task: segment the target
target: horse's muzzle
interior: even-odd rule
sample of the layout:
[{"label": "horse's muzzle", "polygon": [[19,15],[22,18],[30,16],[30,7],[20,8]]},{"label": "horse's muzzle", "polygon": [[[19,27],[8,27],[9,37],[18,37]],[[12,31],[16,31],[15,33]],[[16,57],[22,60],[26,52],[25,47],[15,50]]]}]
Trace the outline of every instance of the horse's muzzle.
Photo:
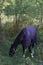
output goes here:
[{"label": "horse's muzzle", "polygon": [[13,56],[12,52],[11,55],[9,52],[9,56],[12,57]]}]

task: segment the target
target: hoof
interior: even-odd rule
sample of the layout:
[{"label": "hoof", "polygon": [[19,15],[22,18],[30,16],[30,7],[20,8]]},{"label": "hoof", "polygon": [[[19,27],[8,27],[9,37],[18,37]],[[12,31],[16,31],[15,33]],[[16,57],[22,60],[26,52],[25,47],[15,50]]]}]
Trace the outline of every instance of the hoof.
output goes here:
[{"label": "hoof", "polygon": [[25,54],[24,53],[23,58],[25,58]]}]

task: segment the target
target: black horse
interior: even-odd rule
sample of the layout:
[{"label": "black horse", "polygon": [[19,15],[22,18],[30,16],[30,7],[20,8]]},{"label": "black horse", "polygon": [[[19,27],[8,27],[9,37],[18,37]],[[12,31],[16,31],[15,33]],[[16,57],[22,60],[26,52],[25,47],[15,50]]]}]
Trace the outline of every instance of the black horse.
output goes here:
[{"label": "black horse", "polygon": [[[36,44],[37,46],[37,31],[35,27],[31,26],[30,26],[28,27],[27,27],[21,30],[21,31],[16,38],[13,43],[12,45],[11,43],[11,47],[9,52],[9,56],[13,56],[16,51],[18,44],[19,46],[20,42],[23,48],[23,55],[25,58],[25,55],[24,55],[26,51],[26,48],[29,48],[29,51],[30,53],[32,52],[31,45],[33,49]],[[32,56],[33,58],[33,55],[31,54]]]}]

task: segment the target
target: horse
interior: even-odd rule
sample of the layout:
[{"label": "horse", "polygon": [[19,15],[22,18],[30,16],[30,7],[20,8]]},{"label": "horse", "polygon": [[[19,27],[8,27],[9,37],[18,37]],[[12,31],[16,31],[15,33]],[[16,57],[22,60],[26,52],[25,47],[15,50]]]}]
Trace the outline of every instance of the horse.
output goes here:
[{"label": "horse", "polygon": [[[36,27],[32,26],[28,26],[28,27],[23,28],[18,35],[14,41],[13,44],[12,43],[9,51],[9,56],[12,57],[15,53],[18,45],[21,44],[23,49],[23,57],[25,57],[26,49],[28,48],[30,53],[31,53],[32,58],[33,57],[35,56],[33,56],[34,52],[32,49],[34,49],[34,46],[37,45],[37,31]],[[32,47],[33,48],[31,48],[31,47]]]}]

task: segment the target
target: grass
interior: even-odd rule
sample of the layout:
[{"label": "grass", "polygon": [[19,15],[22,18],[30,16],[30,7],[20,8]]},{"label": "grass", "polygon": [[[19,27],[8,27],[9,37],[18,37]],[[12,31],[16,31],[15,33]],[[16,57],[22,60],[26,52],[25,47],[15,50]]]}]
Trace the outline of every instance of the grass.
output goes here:
[{"label": "grass", "polygon": [[[29,53],[28,52],[26,53],[26,58],[24,58],[22,57],[22,46],[20,45],[17,47],[17,50],[15,54],[13,57],[9,57],[8,53],[9,53],[10,46],[11,42],[7,40],[6,41],[0,44],[0,65],[25,65],[27,62],[29,65],[36,65],[39,64],[40,65],[42,64],[43,65],[43,63],[40,62],[38,63],[35,61],[35,58],[33,59],[28,55]],[[38,50],[37,51],[35,51],[35,53],[36,54],[35,57],[37,56],[38,59],[38,55],[37,55]],[[36,49],[35,49],[36,50]]]}]

